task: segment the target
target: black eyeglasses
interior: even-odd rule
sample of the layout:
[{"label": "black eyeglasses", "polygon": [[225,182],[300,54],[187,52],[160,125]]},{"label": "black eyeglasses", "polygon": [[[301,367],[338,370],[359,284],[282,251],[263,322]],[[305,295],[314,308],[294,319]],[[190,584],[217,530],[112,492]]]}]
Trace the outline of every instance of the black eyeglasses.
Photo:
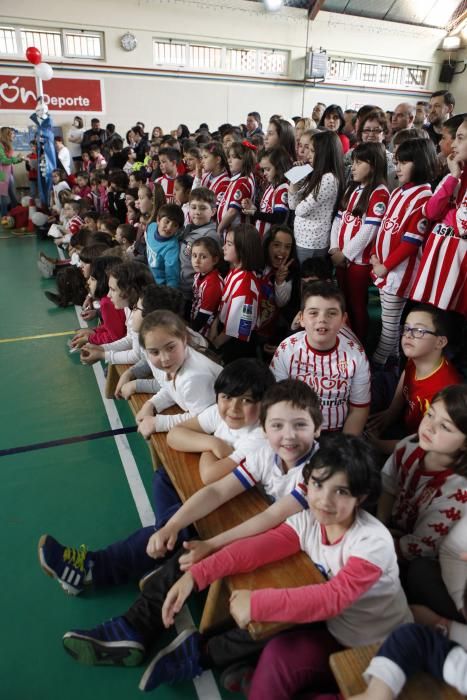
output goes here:
[{"label": "black eyeglasses", "polygon": [[362,130],[362,133],[367,134],[379,134],[383,132],[383,129],[381,128],[366,128]]},{"label": "black eyeglasses", "polygon": [[412,338],[416,339],[420,339],[424,338],[427,334],[436,336],[439,335],[435,332],[427,329],[408,326],[409,325],[403,325],[400,330],[400,335],[403,336],[407,335]]}]

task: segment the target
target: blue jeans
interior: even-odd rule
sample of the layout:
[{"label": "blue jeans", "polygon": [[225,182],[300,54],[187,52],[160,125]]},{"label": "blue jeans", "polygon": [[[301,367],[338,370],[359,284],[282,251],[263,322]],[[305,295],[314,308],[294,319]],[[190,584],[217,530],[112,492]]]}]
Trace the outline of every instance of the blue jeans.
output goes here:
[{"label": "blue jeans", "polygon": [[[158,530],[164,526],[173,515],[181,507],[181,502],[165,470],[161,468],[154,472],[152,485],[153,493],[153,503],[155,514],[155,524],[137,530],[125,539],[111,544],[104,549],[88,552],[89,559],[93,562],[92,575],[93,585],[97,588],[128,583],[132,581],[137,581],[143,576],[158,566],[166,557],[157,560],[147,555],[146,548],[150,537]],[[177,543],[177,548],[182,541],[193,537],[193,530],[190,526],[180,531]]]}]

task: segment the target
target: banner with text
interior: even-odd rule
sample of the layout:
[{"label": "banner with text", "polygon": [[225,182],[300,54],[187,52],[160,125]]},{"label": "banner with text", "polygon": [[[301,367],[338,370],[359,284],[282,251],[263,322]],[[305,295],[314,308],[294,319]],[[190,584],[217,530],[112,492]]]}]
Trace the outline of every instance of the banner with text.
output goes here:
[{"label": "banner with text", "polygon": [[[51,80],[43,83],[44,99],[51,111],[66,112],[84,112],[103,113],[103,101],[101,79],[55,78]],[[36,86],[34,77],[0,74],[0,110],[17,111],[34,111],[36,107]]]}]

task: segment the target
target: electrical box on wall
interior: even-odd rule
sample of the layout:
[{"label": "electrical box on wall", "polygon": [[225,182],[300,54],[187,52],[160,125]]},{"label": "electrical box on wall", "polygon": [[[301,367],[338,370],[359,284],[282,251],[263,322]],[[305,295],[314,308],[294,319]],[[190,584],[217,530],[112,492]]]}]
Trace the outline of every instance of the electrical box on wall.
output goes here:
[{"label": "electrical box on wall", "polygon": [[439,78],[439,82],[444,83],[451,83],[453,79],[455,72],[455,63],[448,60],[444,60],[442,64]]},{"label": "electrical box on wall", "polygon": [[305,78],[316,81],[324,81],[327,73],[327,54],[325,50],[321,49],[319,51],[311,50],[306,54],[306,61]]}]

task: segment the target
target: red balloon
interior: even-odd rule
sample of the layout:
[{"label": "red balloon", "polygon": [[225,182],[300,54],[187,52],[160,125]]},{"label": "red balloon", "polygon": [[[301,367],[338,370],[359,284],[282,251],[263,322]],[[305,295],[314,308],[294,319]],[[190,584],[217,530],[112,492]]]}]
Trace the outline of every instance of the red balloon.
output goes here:
[{"label": "red balloon", "polygon": [[34,65],[37,65],[42,62],[42,56],[40,50],[35,47],[28,47],[26,50],[26,57],[29,62]]}]

